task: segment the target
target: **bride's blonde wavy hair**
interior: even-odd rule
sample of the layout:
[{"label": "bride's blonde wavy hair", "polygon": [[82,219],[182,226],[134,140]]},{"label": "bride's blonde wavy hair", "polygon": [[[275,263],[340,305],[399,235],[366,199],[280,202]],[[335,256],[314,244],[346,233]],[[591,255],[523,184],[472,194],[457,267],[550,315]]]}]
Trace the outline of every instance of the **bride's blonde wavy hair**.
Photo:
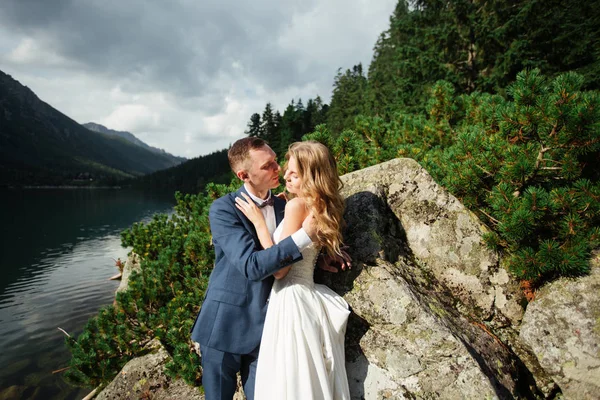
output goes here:
[{"label": "bride's blonde wavy hair", "polygon": [[286,166],[291,157],[295,158],[298,168],[298,173],[302,180],[301,191],[307,207],[314,215],[318,232],[318,244],[324,248],[329,255],[341,254],[342,238],[341,230],[344,226],[343,214],[344,210],[344,201],[339,192],[343,185],[338,174],[336,161],[326,146],[316,141],[306,141],[291,144],[285,156]]}]

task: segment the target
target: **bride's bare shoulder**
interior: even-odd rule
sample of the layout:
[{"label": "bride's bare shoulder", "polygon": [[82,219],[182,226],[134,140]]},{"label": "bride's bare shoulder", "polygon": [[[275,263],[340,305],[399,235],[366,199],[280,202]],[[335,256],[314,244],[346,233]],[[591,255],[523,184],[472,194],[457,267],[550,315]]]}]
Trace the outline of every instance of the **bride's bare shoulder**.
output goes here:
[{"label": "bride's bare shoulder", "polygon": [[296,197],[296,198],[290,200],[286,203],[285,212],[286,217],[293,215],[304,218],[308,214],[308,210],[305,203],[304,199]]}]

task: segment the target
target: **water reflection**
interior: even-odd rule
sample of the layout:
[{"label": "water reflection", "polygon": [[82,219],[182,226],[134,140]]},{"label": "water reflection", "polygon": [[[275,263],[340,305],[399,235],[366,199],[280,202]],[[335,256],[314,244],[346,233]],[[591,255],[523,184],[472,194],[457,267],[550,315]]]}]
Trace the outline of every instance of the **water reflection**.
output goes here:
[{"label": "water reflection", "polygon": [[116,273],[114,258],[125,258],[128,250],[120,247],[120,232],[134,222],[150,218],[156,212],[170,213],[174,200],[154,197],[132,192],[89,190],[77,191],[15,191],[4,196],[7,205],[0,212],[3,223],[1,238],[5,251],[0,252],[0,346],[3,350],[0,354],[0,398],[80,398],[87,392],[66,386],[59,375],[51,372],[65,366],[70,356],[64,345],[64,335],[57,329],[58,325],[73,335],[79,334],[88,318],[96,313],[101,306],[111,304],[118,282],[107,279]]}]

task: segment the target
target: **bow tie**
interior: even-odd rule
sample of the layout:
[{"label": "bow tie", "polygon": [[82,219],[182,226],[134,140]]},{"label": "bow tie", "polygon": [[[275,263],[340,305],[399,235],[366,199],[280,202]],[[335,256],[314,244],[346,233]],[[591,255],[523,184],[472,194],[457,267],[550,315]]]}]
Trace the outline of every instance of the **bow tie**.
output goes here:
[{"label": "bow tie", "polygon": [[261,204],[257,204],[258,208],[263,208],[267,206],[273,206],[274,204],[274,197],[271,193],[271,196]]}]

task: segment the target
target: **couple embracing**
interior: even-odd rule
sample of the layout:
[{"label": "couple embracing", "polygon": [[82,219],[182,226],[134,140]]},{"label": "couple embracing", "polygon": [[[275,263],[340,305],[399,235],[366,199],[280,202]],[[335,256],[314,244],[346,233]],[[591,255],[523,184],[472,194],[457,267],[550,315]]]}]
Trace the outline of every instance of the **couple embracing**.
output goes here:
[{"label": "couple embracing", "polygon": [[231,169],[245,183],[239,190],[215,200],[209,212],[210,223],[215,251],[215,264],[201,310],[192,329],[192,340],[200,344],[203,372],[203,385],[207,400],[231,400],[236,389],[236,373],[240,371],[246,397],[251,400],[341,400],[350,398],[344,360],[344,339],[349,312],[346,301],[330,289],[313,281],[313,270],[318,261],[327,270],[327,260],[336,260],[346,267],[350,258],[340,249],[342,239],[340,229],[344,204],[339,192],[341,184],[334,159],[327,148],[318,142],[299,142],[291,145],[286,156],[287,164],[284,176],[287,190],[294,198],[286,202],[270,192],[279,186],[280,167],[273,151],[261,138],[243,138],[234,143],[228,153]]}]

